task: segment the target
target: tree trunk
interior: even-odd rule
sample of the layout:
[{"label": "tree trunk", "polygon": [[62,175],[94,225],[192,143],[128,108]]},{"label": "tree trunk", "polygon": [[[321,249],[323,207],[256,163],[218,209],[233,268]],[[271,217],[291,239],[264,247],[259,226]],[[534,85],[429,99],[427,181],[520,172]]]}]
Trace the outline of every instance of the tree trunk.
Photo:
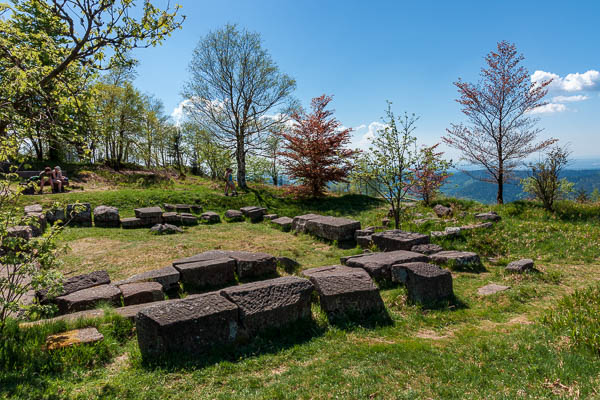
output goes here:
[{"label": "tree trunk", "polygon": [[503,172],[501,171],[498,176],[498,183],[497,200],[497,204],[503,204],[503,185],[504,181]]},{"label": "tree trunk", "polygon": [[240,138],[238,137],[236,153],[237,169],[237,182],[240,189],[247,190],[246,175],[246,163],[244,147],[244,140],[243,136]]}]

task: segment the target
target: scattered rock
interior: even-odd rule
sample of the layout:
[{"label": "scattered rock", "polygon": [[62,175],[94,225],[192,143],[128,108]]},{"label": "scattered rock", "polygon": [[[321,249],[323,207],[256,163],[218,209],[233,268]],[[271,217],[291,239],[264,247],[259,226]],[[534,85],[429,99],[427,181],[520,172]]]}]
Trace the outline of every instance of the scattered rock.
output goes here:
[{"label": "scattered rock", "polygon": [[362,236],[356,237],[356,241],[359,246],[364,249],[366,249],[370,248],[373,244],[373,240],[372,235],[368,235],[370,236]]},{"label": "scattered rock", "polygon": [[271,223],[281,229],[282,231],[287,232],[291,230],[293,222],[292,218],[286,217],[280,217],[278,218],[270,221]]},{"label": "scattered rock", "polygon": [[250,283],[224,289],[220,293],[230,301],[238,306],[240,322],[250,336],[267,329],[281,327],[298,320],[310,317],[311,313],[310,298],[314,287],[309,280],[292,276],[278,278]]},{"label": "scattered rock", "polygon": [[247,211],[246,215],[250,220],[250,221],[254,223],[262,221],[264,218],[265,213],[266,209],[262,208],[258,208]]},{"label": "scattered rock", "polygon": [[182,224],[181,216],[175,212],[166,212],[162,214],[162,222],[166,224],[178,225]]},{"label": "scattered rock", "polygon": [[212,250],[190,257],[174,261],[173,265],[179,269],[179,265],[192,262],[213,260],[225,258],[231,258],[235,260],[237,274],[240,279],[265,275],[275,274],[277,262],[276,258],[266,253],[253,253],[241,251],[232,251]]},{"label": "scattered rock", "polygon": [[24,210],[25,214],[36,213],[42,213],[43,211],[43,209],[41,205],[37,204],[32,204],[34,205],[29,205],[24,207]]},{"label": "scattered rock", "polygon": [[147,207],[143,208],[133,209],[137,218],[144,219],[149,219],[158,218],[162,216],[163,210],[159,207]]},{"label": "scattered rock", "polygon": [[434,304],[442,300],[453,298],[452,277],[450,272],[434,265],[423,262],[413,262],[415,263],[397,264],[391,267],[392,281],[404,283],[406,287],[409,299],[414,302],[426,305],[429,304]]},{"label": "scattered rock", "polygon": [[163,268],[149,271],[137,274],[125,280],[115,283],[117,286],[128,283],[151,281],[160,283],[162,286],[164,291],[167,292],[179,287],[180,274],[178,270],[171,266],[168,266]]},{"label": "scattered rock", "polygon": [[240,208],[240,212],[245,216],[247,217],[251,216],[248,214],[253,211],[257,211],[261,209],[260,207],[254,206],[247,206]]},{"label": "scattered rock", "polygon": [[63,208],[53,208],[51,209],[46,211],[46,218],[47,220],[51,225],[57,223],[64,223],[65,221],[65,209]]},{"label": "scattered rock", "polygon": [[396,251],[375,253],[353,256],[341,261],[348,266],[362,268],[368,272],[372,279],[376,281],[391,281],[391,274],[390,269],[392,265],[397,264],[413,262],[426,262],[430,259],[428,257],[422,254],[401,250]]},{"label": "scattered rock", "polygon": [[486,223],[474,224],[462,226],[460,227],[461,231],[473,230],[480,229],[485,229],[493,227],[493,222],[484,222]]},{"label": "scattered rock", "polygon": [[356,240],[359,237],[370,236],[375,233],[375,227],[367,227],[367,228],[356,230],[354,234]]},{"label": "scattered rock", "polygon": [[264,219],[269,220],[267,221],[271,221],[275,219],[279,218],[278,214],[266,214],[268,215],[264,215]]},{"label": "scattered rock", "polygon": [[506,270],[506,271],[518,273],[522,273],[529,270],[533,270],[534,266],[534,261],[531,259],[520,259],[522,260],[514,261],[512,262],[507,265]]},{"label": "scattered rock", "polygon": [[446,207],[440,204],[437,204],[437,205],[433,207],[433,210],[438,217],[441,218],[449,216],[452,214],[452,209],[448,207]]},{"label": "scattered rock", "polygon": [[161,283],[155,282],[137,282],[135,283],[129,283],[119,286],[123,296],[123,301],[125,306],[148,303],[164,300],[164,296]]},{"label": "scattered rock", "polygon": [[213,212],[206,212],[202,214],[201,215],[201,220],[205,222],[211,224],[220,222],[220,217],[217,213]]},{"label": "scattered rock", "polygon": [[31,213],[27,214],[26,218],[28,219],[29,225],[31,227],[33,236],[38,237],[42,235],[45,231],[47,226],[46,215],[40,212],[41,213]]},{"label": "scattered rock", "polygon": [[495,284],[489,284],[480,288],[479,287],[478,292],[480,295],[487,296],[510,289],[510,287],[508,286],[499,285]]},{"label": "scattered rock", "polygon": [[410,232],[406,232],[401,230],[390,230],[382,232],[376,233],[372,235],[373,242],[380,250],[385,251],[406,250],[410,250],[414,245],[425,244],[429,244],[429,237],[423,234]]},{"label": "scattered rock", "polygon": [[31,227],[29,226],[12,226],[14,227],[9,227],[7,230],[7,237],[20,238],[26,240],[30,240],[33,236],[33,231]]},{"label": "scattered rock", "polygon": [[491,221],[496,222],[501,220],[501,218],[496,212],[492,211],[491,212],[481,213],[475,215],[475,218],[481,220]]},{"label": "scattered rock", "polygon": [[118,209],[115,207],[103,206],[103,205],[95,208],[93,212],[94,214],[94,220],[95,226],[100,227],[120,227],[120,218]]},{"label": "scattered rock", "polygon": [[106,284],[81,290],[65,295],[56,298],[56,302],[60,313],[64,314],[93,308],[104,302],[116,307],[121,306],[121,292],[116,286]]},{"label": "scattered rock", "polygon": [[237,210],[227,210],[224,215],[225,220],[229,221],[230,222],[241,222],[245,219],[242,212]]},{"label": "scattered rock", "polygon": [[233,343],[237,337],[238,329],[238,307],[230,301],[216,293],[209,293],[190,298],[158,304],[141,310],[136,317],[136,328],[139,347],[144,358],[177,354],[202,354],[210,350],[216,345]]},{"label": "scattered rock", "polygon": [[235,277],[236,261],[228,257],[219,258],[193,262],[174,265],[181,275],[181,281],[185,284],[189,284],[199,288],[205,287],[220,286],[235,282]]},{"label": "scattered rock", "polygon": [[66,221],[74,225],[87,226],[92,226],[92,216],[91,205],[88,203],[80,203],[76,204],[68,204],[66,211]]},{"label": "scattered rock", "polygon": [[361,229],[360,222],[344,218],[317,215],[315,214],[305,214],[307,215],[298,216],[293,219],[292,225],[292,229],[298,232],[309,233],[318,237],[330,240],[342,241],[353,240],[355,231]]},{"label": "scattered rock", "polygon": [[412,246],[411,251],[414,252],[429,255],[443,251],[443,249],[440,245],[434,244],[420,244],[422,245],[418,245]]},{"label": "scattered rock", "polygon": [[[184,213],[180,214],[181,223],[184,225],[189,226],[197,225],[198,223],[198,218],[192,214],[190,213]],[[218,221],[216,222],[220,222],[220,217],[219,219],[217,214]]]},{"label": "scattered rock", "polygon": [[358,268],[353,268],[342,266],[331,266],[327,267],[314,268],[303,271],[303,274],[308,277],[315,287],[318,293],[321,306],[330,318],[340,315],[356,313],[365,315],[382,311],[385,307],[378,290],[371,278],[365,270]]},{"label": "scattered rock", "polygon": [[160,235],[164,234],[168,234],[183,233],[183,229],[180,228],[174,225],[168,224],[156,224],[150,229],[152,233],[158,234]]},{"label": "scattered rock", "polygon": [[145,225],[143,220],[139,218],[135,217],[130,217],[132,218],[124,218],[120,220],[122,228],[127,229],[133,229],[142,227]]},{"label": "scattered rock", "polygon": [[460,269],[477,267],[481,266],[481,261],[479,256],[475,253],[471,252],[466,252],[456,251],[450,250],[452,251],[444,251],[432,254],[430,257],[431,261],[435,263],[447,266],[454,269]]},{"label": "scattered rock", "polygon": [[431,237],[455,237],[461,234],[461,228],[459,227],[448,227],[443,231],[432,231],[431,233]]},{"label": "scattered rock", "polygon": [[[67,279],[63,282],[60,296],[64,296],[78,291],[102,285],[108,285],[111,281],[108,274],[104,269],[86,274],[77,275]],[[47,302],[47,291],[44,290],[37,293],[39,301],[43,304]]]},{"label": "scattered rock", "polygon": [[174,206],[176,212],[181,213],[190,213],[192,212],[192,208],[191,205],[185,204],[176,204],[175,207]]},{"label": "scattered rock", "polygon": [[88,328],[78,329],[48,336],[46,339],[46,343],[45,348],[48,350],[54,350],[69,347],[76,345],[94,343],[103,340],[103,335],[94,327],[90,327]]}]

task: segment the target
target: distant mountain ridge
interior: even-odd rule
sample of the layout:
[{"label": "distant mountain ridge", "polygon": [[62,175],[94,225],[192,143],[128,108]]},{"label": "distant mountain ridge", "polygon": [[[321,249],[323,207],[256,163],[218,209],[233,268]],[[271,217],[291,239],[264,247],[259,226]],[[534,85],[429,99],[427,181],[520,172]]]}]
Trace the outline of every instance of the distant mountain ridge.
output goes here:
[{"label": "distant mountain ridge", "polygon": [[[494,184],[481,181],[475,178],[485,176],[485,171],[481,170],[474,170],[467,173],[459,171],[455,171],[451,177],[447,180],[441,191],[448,196],[475,200],[483,203],[490,204],[496,202],[497,186]],[[575,190],[585,189],[589,195],[596,188],[600,191],[600,167],[588,169],[568,169],[563,172],[562,176],[575,184]],[[529,176],[529,171],[523,170],[515,171],[516,179],[514,182],[506,183],[504,187],[504,201],[509,202],[526,198],[527,196],[522,190],[519,180]],[[576,165],[583,165],[583,163],[579,163]]]}]

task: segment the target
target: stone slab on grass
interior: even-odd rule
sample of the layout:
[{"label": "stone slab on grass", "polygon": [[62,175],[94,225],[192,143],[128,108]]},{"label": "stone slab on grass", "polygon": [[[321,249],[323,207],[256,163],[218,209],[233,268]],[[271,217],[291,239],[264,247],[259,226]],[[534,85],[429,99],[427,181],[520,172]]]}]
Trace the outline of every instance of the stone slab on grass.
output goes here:
[{"label": "stone slab on grass", "polygon": [[265,211],[265,209],[261,208],[257,208],[251,210],[246,213],[246,215],[250,220],[252,223],[260,222],[264,219]]},{"label": "stone slab on grass", "polygon": [[209,293],[189,298],[170,302],[166,302],[142,309],[136,316],[136,328],[139,347],[143,357],[169,356],[173,354],[192,354],[199,355],[204,354],[217,346],[234,342],[237,337],[238,329],[238,307],[233,303],[217,293]]},{"label": "stone slab on grass", "polygon": [[288,217],[280,217],[270,221],[273,225],[277,227],[283,231],[286,232],[290,231],[292,227],[293,219]]},{"label": "stone slab on grass", "polygon": [[150,207],[140,208],[134,209],[135,215],[137,218],[144,219],[151,219],[160,218],[162,215],[163,211],[160,207],[156,206],[154,207]]},{"label": "stone slab on grass", "polygon": [[344,218],[325,216],[319,216],[318,218],[314,218],[307,220],[305,226],[306,232],[318,237],[321,238],[334,241],[346,241],[353,240],[355,231],[360,229],[361,225],[359,221]]},{"label": "stone slab on grass", "polygon": [[31,227],[29,226],[15,226],[7,228],[7,237],[18,238],[19,238],[26,240],[30,240],[33,236],[33,231]]},{"label": "stone slab on grass", "polygon": [[224,215],[225,220],[229,222],[240,222],[244,221],[244,216],[242,212],[237,210],[227,210]]},{"label": "stone slab on grass", "polygon": [[129,218],[122,218],[121,220],[121,224],[122,228],[127,229],[131,229],[140,228],[144,226],[145,224],[143,220],[139,218],[135,217],[131,217]]},{"label": "stone slab on grass", "polygon": [[254,253],[242,251],[234,251],[214,250],[209,251],[190,257],[174,261],[173,264],[177,269],[182,264],[193,262],[202,261],[213,260],[221,258],[230,258],[235,259],[237,276],[241,279],[255,277],[265,275],[276,274],[277,259],[271,255],[264,253]]},{"label": "stone slab on grass", "polygon": [[408,232],[400,230],[389,230],[382,232],[376,233],[372,235],[373,243],[382,251],[386,251],[405,250],[410,251],[413,246],[427,244],[429,243],[429,236],[420,233]]},{"label": "stone slab on grass", "polygon": [[415,262],[413,263],[399,264],[393,265],[391,270],[392,276],[392,281],[402,283],[406,286],[409,300],[425,305],[434,304],[440,301],[453,298],[452,274],[447,270],[443,269],[438,266],[423,262]]},{"label": "stone slab on grass", "polygon": [[46,343],[45,348],[48,350],[55,350],[82,344],[89,344],[98,342],[104,339],[103,335],[94,327],[89,327],[87,328],[73,330],[57,334],[51,335],[46,338]]},{"label": "stone slab on grass", "polygon": [[522,273],[529,270],[533,270],[534,266],[534,261],[531,259],[521,259],[521,260],[510,262],[506,267],[506,271],[511,272],[518,273]]},{"label": "stone slab on grass", "polygon": [[487,296],[491,295],[510,289],[510,287],[496,284],[488,284],[478,289],[478,293],[483,296]]},{"label": "stone slab on grass", "polygon": [[189,284],[198,287],[222,286],[235,281],[235,276],[236,262],[233,258],[227,257],[220,258],[181,264],[175,266],[181,275],[181,281],[185,284]]},{"label": "stone slab on grass", "polygon": [[107,303],[113,306],[117,307],[121,305],[121,291],[115,286],[106,284],[77,291],[64,296],[60,296],[55,299],[60,313],[64,314],[94,308],[101,303]]},{"label": "stone slab on grass", "polygon": [[310,317],[311,313],[310,298],[314,287],[309,280],[293,276],[283,277],[250,283],[228,288],[221,291],[220,294],[239,307],[239,314],[240,322],[248,334],[252,336],[266,329],[282,327],[298,320]]},{"label": "stone slab on grass", "polygon": [[364,249],[369,249],[373,244],[373,240],[371,235],[367,236],[360,236],[356,237],[356,241],[359,246]]},{"label": "stone slab on grass", "polygon": [[247,206],[240,208],[240,211],[244,216],[249,217],[249,213],[253,211],[260,210],[261,208],[257,206]]},{"label": "stone slab on grass", "polygon": [[385,309],[384,304],[379,293],[378,289],[371,278],[365,270],[358,268],[354,268],[336,265],[338,266],[333,266],[314,268],[303,271],[303,274],[308,277],[315,287],[318,293],[321,307],[331,317],[356,313],[361,314],[377,313]]},{"label": "stone slab on grass", "polygon": [[217,213],[213,212],[206,212],[202,214],[201,215],[200,219],[206,223],[212,224],[221,222],[220,221],[220,217]]},{"label": "stone slab on grass", "polygon": [[[111,281],[107,272],[103,270],[100,270],[85,274],[74,276],[63,281],[62,290],[59,296],[65,296],[78,291],[103,285],[108,285]],[[37,296],[42,304],[47,302],[46,294],[48,292],[44,290],[39,292]]]},{"label": "stone slab on grass", "polygon": [[322,216],[315,214],[304,214],[306,215],[297,216],[293,218],[292,225],[291,229],[295,231],[296,232],[303,233],[307,233],[306,226],[307,222],[312,219],[316,219]]},{"label": "stone slab on grass", "polygon": [[120,218],[118,209],[116,207],[106,206],[101,205],[93,209],[95,227],[120,227]]},{"label": "stone slab on grass", "polygon": [[161,283],[156,282],[138,282],[134,283],[129,283],[118,286],[122,293],[123,299],[124,306],[155,302],[164,300],[164,296]]},{"label": "stone slab on grass", "polygon": [[29,205],[24,207],[24,213],[26,214],[35,213],[39,213],[43,212],[43,209],[41,205],[37,204],[32,204],[34,205]]},{"label": "stone slab on grass", "polygon": [[269,221],[275,220],[275,219],[279,218],[279,215],[277,214],[266,214],[265,216],[264,214],[264,219],[265,219]]},{"label": "stone slab on grass", "polygon": [[180,274],[178,270],[172,266],[168,266],[163,268],[140,273],[132,276],[124,280],[114,283],[116,286],[128,283],[143,282],[157,282],[161,284],[164,291],[169,291],[178,288],[180,278]]},{"label": "stone slab on grass", "polygon": [[64,222],[69,222],[74,225],[85,226],[92,226],[92,214],[91,205],[88,203],[80,203],[76,204],[68,204],[66,210],[66,221]]},{"label": "stone slab on grass", "polygon": [[436,264],[447,266],[453,269],[469,269],[481,267],[481,261],[479,256],[473,252],[452,251],[444,251],[432,254],[430,257],[431,261]]},{"label": "stone slab on grass", "polygon": [[440,245],[434,244],[424,244],[420,245],[416,245],[411,248],[412,253],[413,252],[429,255],[441,252],[443,249]]},{"label": "stone slab on grass", "polygon": [[197,225],[198,223],[198,218],[195,216],[189,213],[181,213],[180,216],[181,224],[183,225],[190,226]]},{"label": "stone slab on grass", "polygon": [[181,216],[176,212],[171,212],[173,211],[169,212],[166,212],[162,214],[162,222],[166,224],[180,225],[182,223],[181,218]]},{"label": "stone slab on grass", "polygon": [[347,266],[357,268],[362,268],[367,271],[372,278],[377,281],[391,281],[391,265],[413,262],[428,262],[429,260],[428,256],[422,254],[401,250],[396,251],[373,253],[355,256],[343,260]]},{"label": "stone slab on grass", "polygon": [[501,218],[497,213],[492,211],[493,212],[488,212],[476,214],[475,217],[477,219],[487,221],[497,222],[501,220]]}]

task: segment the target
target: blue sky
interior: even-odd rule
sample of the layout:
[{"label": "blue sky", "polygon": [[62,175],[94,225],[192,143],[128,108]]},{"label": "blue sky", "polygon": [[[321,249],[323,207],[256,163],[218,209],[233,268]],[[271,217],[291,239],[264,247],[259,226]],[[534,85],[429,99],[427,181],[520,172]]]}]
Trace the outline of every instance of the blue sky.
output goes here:
[{"label": "blue sky", "polygon": [[[362,146],[383,115],[387,100],[391,100],[396,113],[407,111],[421,116],[416,134],[420,143],[431,144],[438,142],[450,123],[463,121],[453,83],[459,77],[469,81],[477,80],[486,55],[501,40],[513,41],[526,58],[524,65],[539,77],[553,76],[555,81],[547,99],[552,104],[539,114],[543,138],[554,137],[569,143],[575,158],[600,158],[600,54],[598,20],[600,16],[600,1],[413,1],[323,1],[178,0],[187,19],[182,30],[175,32],[161,47],[139,50],[133,54],[140,60],[136,84],[142,91],[153,94],[162,99],[169,114],[185,99],[179,94],[188,76],[187,69],[194,47],[205,34],[231,22],[261,34],[266,48],[283,71],[297,80],[296,97],[306,106],[311,99],[324,93],[334,95],[332,106],[343,125],[355,128],[353,144]],[[446,148],[449,157],[458,158],[458,153]]]}]

